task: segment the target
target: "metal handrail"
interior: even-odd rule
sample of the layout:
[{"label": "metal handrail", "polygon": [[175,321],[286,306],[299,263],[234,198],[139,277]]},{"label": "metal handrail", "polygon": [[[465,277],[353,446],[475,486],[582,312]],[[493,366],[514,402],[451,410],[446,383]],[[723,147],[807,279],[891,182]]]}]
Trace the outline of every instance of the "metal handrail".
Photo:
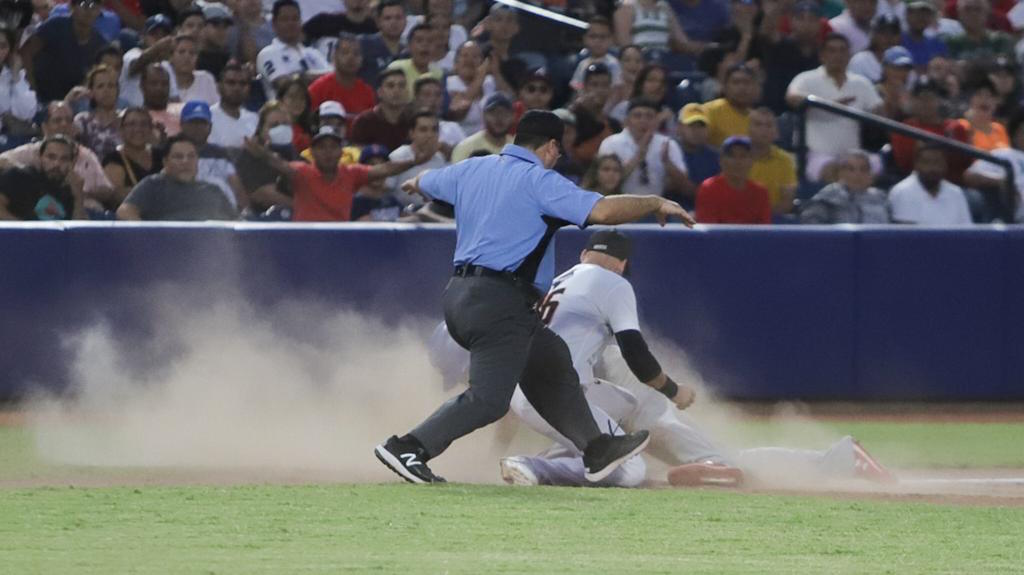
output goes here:
[{"label": "metal handrail", "polygon": [[815,108],[864,123],[881,127],[893,132],[919,140],[923,140],[957,152],[975,159],[981,159],[1002,166],[1006,171],[1007,192],[1009,199],[1008,209],[1012,212],[1016,188],[1014,170],[1010,161],[959,141],[919,129],[888,118],[830,101],[813,95],[808,95],[797,109],[800,116],[797,147],[798,154],[799,176],[802,181],[806,178],[806,108]]}]

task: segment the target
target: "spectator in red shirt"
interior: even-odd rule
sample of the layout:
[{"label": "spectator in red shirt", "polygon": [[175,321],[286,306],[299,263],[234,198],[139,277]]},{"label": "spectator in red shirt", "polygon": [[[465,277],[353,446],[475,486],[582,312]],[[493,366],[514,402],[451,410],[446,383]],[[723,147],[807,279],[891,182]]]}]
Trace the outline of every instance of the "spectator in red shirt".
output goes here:
[{"label": "spectator in red shirt", "polygon": [[696,203],[697,219],[698,223],[741,224],[770,224],[772,212],[768,192],[762,187],[748,178],[753,165],[752,146],[749,138],[742,136],[733,136],[726,139],[722,145],[720,164],[722,173],[704,181],[698,190]]},{"label": "spectator in red shirt", "polygon": [[[965,141],[964,137],[957,137],[955,131],[956,121],[945,118],[942,112],[944,102],[949,95],[943,86],[929,77],[925,76],[917,80],[911,90],[911,104],[909,111],[911,116],[903,122],[908,125],[937,135],[956,138]],[[918,141],[909,137],[892,133],[891,142],[893,159],[901,175],[906,176],[913,170],[915,151]],[[952,158],[947,157],[947,162]]]},{"label": "spectator in red shirt", "polygon": [[293,197],[293,221],[315,221],[324,222],[350,221],[353,198],[357,190],[369,182],[393,176],[430,159],[436,150],[429,150],[430,154],[419,153],[410,161],[392,161],[372,166],[360,164],[339,165],[344,142],[341,131],[331,126],[322,126],[312,140],[313,163],[299,162],[286,162],[267,148],[250,142],[247,149],[259,155],[277,170],[288,178]]},{"label": "spectator in red shirt", "polygon": [[313,108],[318,108],[324,101],[333,101],[340,102],[346,111],[351,115],[348,127],[351,128],[351,120],[356,114],[372,108],[376,102],[373,88],[357,76],[362,64],[362,54],[360,41],[356,36],[344,32],[339,36],[334,55],[334,72],[321,76],[308,87]]}]

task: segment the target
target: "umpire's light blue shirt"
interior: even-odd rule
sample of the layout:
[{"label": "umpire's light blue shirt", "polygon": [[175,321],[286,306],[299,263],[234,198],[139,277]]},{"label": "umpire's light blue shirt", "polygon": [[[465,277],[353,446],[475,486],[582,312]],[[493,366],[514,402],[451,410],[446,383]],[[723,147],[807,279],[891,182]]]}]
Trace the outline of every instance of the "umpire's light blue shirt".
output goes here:
[{"label": "umpire's light blue shirt", "polygon": [[[602,195],[583,190],[554,171],[546,169],[535,154],[520,146],[506,145],[499,155],[471,158],[442,169],[428,172],[419,180],[420,189],[428,196],[454,205],[457,230],[457,240],[454,258],[454,265],[472,264],[497,270],[514,271],[539,244],[550,226],[541,218],[546,215],[584,228],[588,216]],[[548,246],[540,263],[534,283],[541,291],[547,291],[554,274],[553,240]]]}]

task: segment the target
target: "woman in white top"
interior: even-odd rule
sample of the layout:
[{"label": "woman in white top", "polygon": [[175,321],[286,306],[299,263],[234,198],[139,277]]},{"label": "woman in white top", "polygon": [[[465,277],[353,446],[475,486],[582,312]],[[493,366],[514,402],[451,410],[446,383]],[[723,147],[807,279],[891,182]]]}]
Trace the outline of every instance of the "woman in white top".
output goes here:
[{"label": "woman in white top", "polygon": [[688,53],[696,53],[700,47],[689,40],[679,23],[672,9],[665,0],[624,0],[613,16],[616,41],[620,48],[634,43],[649,52],[665,52],[674,51]]},{"label": "woman in white top", "polygon": [[483,129],[483,101],[496,90],[494,78],[488,73],[489,65],[484,61],[481,49],[474,41],[467,41],[460,46],[455,59],[454,75],[448,76],[446,80],[446,88],[451,98],[448,116],[451,120],[458,122],[466,135],[471,135]]},{"label": "woman in white top", "polygon": [[175,38],[173,51],[166,65],[170,76],[170,91],[172,99],[182,102],[197,100],[203,101],[211,105],[216,104],[220,100],[215,79],[212,74],[204,70],[196,70],[198,50],[195,38],[191,36],[180,35]]},{"label": "woman in white top", "polygon": [[15,31],[4,28],[0,33],[0,91],[0,126],[4,134],[28,135],[32,129],[31,120],[37,110],[37,102],[36,95],[26,80],[19,54],[11,48],[15,46]]}]

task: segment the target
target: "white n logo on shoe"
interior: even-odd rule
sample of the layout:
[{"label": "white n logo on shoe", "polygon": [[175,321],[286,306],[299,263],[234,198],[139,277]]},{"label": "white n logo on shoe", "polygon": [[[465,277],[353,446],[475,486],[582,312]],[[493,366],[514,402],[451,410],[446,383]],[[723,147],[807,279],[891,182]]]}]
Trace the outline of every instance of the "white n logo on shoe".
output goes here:
[{"label": "white n logo on shoe", "polygon": [[400,458],[404,459],[404,463],[405,467],[409,467],[418,465],[422,464],[416,458],[416,454],[412,453],[404,453],[399,455]]}]

